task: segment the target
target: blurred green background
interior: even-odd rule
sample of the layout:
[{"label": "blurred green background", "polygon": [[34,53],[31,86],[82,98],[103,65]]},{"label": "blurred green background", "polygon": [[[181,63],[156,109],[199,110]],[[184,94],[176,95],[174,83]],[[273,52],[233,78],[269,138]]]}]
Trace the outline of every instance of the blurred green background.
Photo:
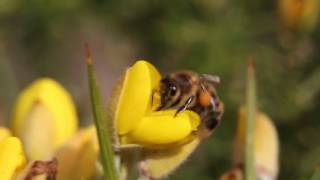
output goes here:
[{"label": "blurred green background", "polygon": [[141,0],[133,1],[113,0],[109,1],[97,0],[58,0],[52,1],[30,0],[0,0],[0,125],[9,125],[10,113],[15,98],[21,89],[38,77],[47,76],[57,79],[71,92],[77,104],[79,116],[84,126],[92,122],[84,58],[84,42],[90,44],[105,98],[107,99],[114,83],[129,65],[137,59],[147,59],[157,66],[163,74],[183,69],[188,69],[203,73],[215,74],[221,76],[222,82],[218,88],[219,94],[224,102],[226,109],[222,124],[214,136],[203,144],[181,169],[168,179],[215,179],[232,166],[231,157],[233,136],[235,132],[237,111],[240,105],[244,104],[246,65],[246,60],[249,56],[254,58],[257,71],[259,107],[273,119],[278,129],[280,140],[280,172],[279,179],[299,179],[309,174],[320,161],[320,59],[320,29],[318,24],[319,0],[258,0],[186,0],[163,1],[155,0]]}]

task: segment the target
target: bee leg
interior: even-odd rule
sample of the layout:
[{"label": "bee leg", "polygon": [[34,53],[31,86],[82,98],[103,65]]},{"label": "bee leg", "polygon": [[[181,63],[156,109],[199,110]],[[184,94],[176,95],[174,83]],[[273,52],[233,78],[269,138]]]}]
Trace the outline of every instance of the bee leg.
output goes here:
[{"label": "bee leg", "polygon": [[174,116],[175,118],[177,114],[186,110],[191,103],[194,97],[195,96],[190,96],[187,100],[183,106],[179,107]]},{"label": "bee leg", "polygon": [[126,151],[130,150],[128,151],[132,150],[139,149],[143,148],[143,146],[138,144],[133,144],[117,145],[113,144],[113,151],[116,153],[121,153],[122,151]]}]

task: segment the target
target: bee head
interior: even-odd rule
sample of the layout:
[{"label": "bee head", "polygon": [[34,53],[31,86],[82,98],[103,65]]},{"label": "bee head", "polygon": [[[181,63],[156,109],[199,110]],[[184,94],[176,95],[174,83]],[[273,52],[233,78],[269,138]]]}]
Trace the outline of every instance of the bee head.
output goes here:
[{"label": "bee head", "polygon": [[161,104],[160,108],[159,109],[167,108],[169,106],[173,103],[177,101],[180,94],[180,88],[176,81],[175,80],[169,77],[166,77],[161,80],[160,88]]}]

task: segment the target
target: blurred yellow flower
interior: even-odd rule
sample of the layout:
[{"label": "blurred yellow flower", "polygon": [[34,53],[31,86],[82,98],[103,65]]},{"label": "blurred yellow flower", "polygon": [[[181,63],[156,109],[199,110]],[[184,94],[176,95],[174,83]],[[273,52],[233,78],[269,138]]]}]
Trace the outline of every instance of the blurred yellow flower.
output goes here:
[{"label": "blurred yellow flower", "polygon": [[3,180],[9,180],[13,177],[16,172],[22,169],[26,162],[25,158],[21,141],[18,138],[14,137],[7,137],[2,140],[0,140],[0,179]]},{"label": "blurred yellow flower", "polygon": [[64,145],[60,148],[59,148],[55,154],[59,164],[58,167],[58,174],[57,179],[62,180],[90,179],[94,175],[96,171],[96,164],[98,160],[98,154],[99,148],[96,135],[96,130],[94,125],[89,126],[89,127],[82,129],[72,138]]},{"label": "blurred yellow flower", "polygon": [[14,135],[20,137],[24,145],[28,159],[42,159],[49,156],[60,146],[73,136],[78,126],[78,121],[74,104],[70,95],[60,84],[52,79],[46,78],[42,78],[34,82],[22,92],[18,98],[17,98],[13,112],[12,125]]},{"label": "blurred yellow flower", "polygon": [[[254,149],[254,156],[256,167],[256,171],[257,177],[261,178],[272,179],[276,179],[278,172],[278,159],[279,147],[278,136],[277,131],[271,119],[265,114],[261,112],[257,112],[255,120],[255,126]],[[244,145],[245,121],[245,109],[241,108],[239,112],[237,133],[235,138],[234,157],[234,162],[236,166],[243,165]]]},{"label": "blurred yellow flower", "polygon": [[[54,154],[52,160],[31,160],[26,165],[23,150],[20,140],[18,138],[14,138],[14,140],[20,143],[19,146],[10,144],[5,146],[4,147],[0,141],[0,179],[5,180],[16,179],[14,180],[37,179],[53,179],[66,180],[75,179],[73,180],[82,179],[91,179],[96,173],[96,167],[98,160],[99,149],[96,134],[95,125],[88,126],[90,127],[82,129],[77,133],[65,144],[60,147]],[[5,176],[1,176],[1,172],[5,172]],[[17,153],[18,149],[21,155]],[[22,159],[24,163],[20,163]],[[13,167],[17,167],[15,171]]]},{"label": "blurred yellow flower", "polygon": [[291,30],[296,28],[301,29],[307,31],[312,31],[315,27],[317,23],[319,14],[320,7],[319,6],[320,4],[318,0],[278,0],[277,3],[278,1],[279,14],[282,22],[285,27]]},{"label": "blurred yellow flower", "polygon": [[154,110],[155,105],[159,104],[159,98],[154,97],[154,92],[158,89],[161,77],[159,72],[150,63],[141,60],[136,62],[133,66],[128,69],[125,76],[115,112],[115,119],[116,131],[120,138],[121,144],[140,144],[146,146],[148,146],[174,143],[184,139],[190,135],[192,131],[196,130],[200,122],[200,117],[194,112],[187,110],[174,117],[175,111],[173,110],[168,110],[156,112]]},{"label": "blurred yellow flower", "polygon": [[[29,178],[42,179],[50,178],[67,179],[87,179],[93,177],[96,172],[96,165],[98,158],[98,144],[94,125],[81,130],[77,134],[78,122],[75,107],[71,98],[67,91],[59,84],[54,80],[47,78],[43,78],[34,82],[22,92],[17,100],[13,113],[12,125],[14,135],[20,136],[22,144],[18,138],[9,137],[13,140],[7,140],[10,135],[10,130],[0,127],[0,140],[5,138],[0,144],[0,179],[3,180],[15,179],[20,180]],[[28,166],[25,162],[23,148],[26,152],[28,161]],[[20,170],[16,172],[15,168]]]}]

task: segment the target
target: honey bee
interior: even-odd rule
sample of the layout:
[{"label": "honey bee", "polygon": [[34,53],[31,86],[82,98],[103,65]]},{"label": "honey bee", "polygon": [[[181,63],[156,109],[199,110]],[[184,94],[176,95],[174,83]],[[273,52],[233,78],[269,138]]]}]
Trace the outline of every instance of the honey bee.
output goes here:
[{"label": "honey bee", "polygon": [[181,71],[179,72],[173,73],[161,79],[159,92],[160,96],[160,104],[157,109],[157,111],[165,109],[177,109],[176,115],[177,114],[185,110],[191,110],[197,113],[200,117],[202,121],[200,128],[203,137],[208,137],[215,128],[219,125],[224,111],[224,107],[223,102],[219,98],[215,86],[220,83],[220,78],[216,76],[205,74],[200,75],[194,72],[190,71]]},{"label": "honey bee", "polygon": [[198,114],[201,120],[200,126],[184,140],[175,144],[171,144],[170,147],[164,150],[148,149],[144,149],[143,159],[139,164],[139,172],[152,179],[161,179],[167,176],[180,166],[195,150],[201,143],[205,139],[211,135],[212,133],[220,123],[224,110],[224,106],[217,94],[216,87],[220,82],[220,78],[217,76],[202,74],[201,75],[191,71],[178,71],[180,72],[173,73],[164,77],[160,80],[160,88],[154,91],[154,96],[161,102],[155,106],[155,111],[159,111],[167,109],[176,109],[175,116],[185,110],[190,110]]}]

